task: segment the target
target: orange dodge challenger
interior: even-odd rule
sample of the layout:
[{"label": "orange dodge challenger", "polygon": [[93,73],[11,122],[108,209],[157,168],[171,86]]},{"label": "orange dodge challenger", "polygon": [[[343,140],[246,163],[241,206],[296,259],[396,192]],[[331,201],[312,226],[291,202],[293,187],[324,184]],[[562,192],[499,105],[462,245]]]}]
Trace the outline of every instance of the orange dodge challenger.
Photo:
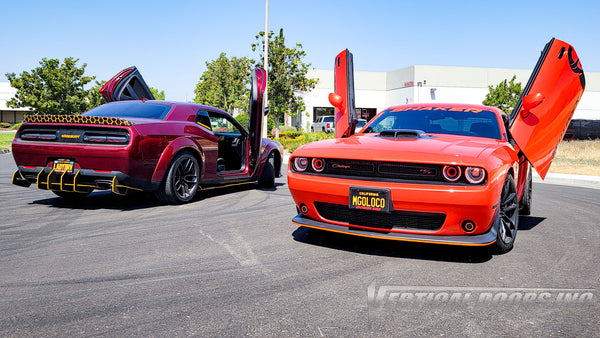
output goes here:
[{"label": "orange dodge challenger", "polygon": [[466,104],[417,104],[394,106],[380,112],[358,134],[353,135],[357,119],[354,104],[353,63],[351,52],[344,51],[335,58],[335,93],[330,94],[329,100],[336,109],[336,139],[314,142],[300,147],[290,155],[288,173],[288,185],[299,212],[292,222],[300,226],[354,235],[395,240],[477,246],[493,245],[501,254],[512,249],[518,228],[519,214],[529,215],[532,201],[531,165],[544,178],[585,87],[585,79],[578,57],[571,45],[553,38],[546,46],[513,113],[509,115],[494,107]]}]

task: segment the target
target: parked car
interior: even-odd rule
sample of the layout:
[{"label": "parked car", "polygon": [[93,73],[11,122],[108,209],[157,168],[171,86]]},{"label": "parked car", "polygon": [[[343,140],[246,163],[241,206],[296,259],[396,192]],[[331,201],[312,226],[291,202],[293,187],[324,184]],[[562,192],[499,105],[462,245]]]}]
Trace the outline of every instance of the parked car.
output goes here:
[{"label": "parked car", "polygon": [[311,127],[311,132],[319,131],[323,132],[327,132],[327,133],[336,131],[335,130],[335,120],[334,116],[321,116],[315,121]]},{"label": "parked car", "polygon": [[122,71],[105,84],[100,91],[108,102],[79,116],[29,115],[16,134],[11,149],[18,168],[12,179],[12,184],[27,187],[33,184],[39,189],[50,190],[64,198],[80,198],[96,190],[109,190],[122,196],[129,191],[154,191],[160,200],[169,203],[184,203],[190,201],[199,189],[257,181],[263,187],[273,187],[275,176],[279,177],[283,150],[278,142],[261,137],[263,112],[262,103],[266,81],[265,70],[257,69],[253,74],[249,109],[250,120],[247,130],[225,111],[204,105],[153,100],[152,94],[135,66]]},{"label": "parked car", "polygon": [[354,94],[352,81],[352,56],[347,50],[336,56],[335,73],[336,93],[330,94],[330,101],[341,119],[335,122],[346,127],[335,130],[337,138],[307,144],[298,148],[291,154],[288,171],[288,185],[299,214],[293,218],[293,223],[299,226],[359,236],[395,240],[474,246],[494,245],[499,252],[507,252],[514,246],[520,214],[527,215],[531,213],[532,197],[531,164],[543,179],[585,87],[584,74],[575,50],[563,41],[552,39],[546,46],[513,113],[509,117],[497,108],[479,105],[434,103],[393,106],[382,111],[371,120],[358,135],[353,135],[357,115],[351,110]]},{"label": "parked car", "polygon": [[366,125],[367,121],[366,119],[358,119],[355,128],[355,134],[359,133],[362,128]]}]

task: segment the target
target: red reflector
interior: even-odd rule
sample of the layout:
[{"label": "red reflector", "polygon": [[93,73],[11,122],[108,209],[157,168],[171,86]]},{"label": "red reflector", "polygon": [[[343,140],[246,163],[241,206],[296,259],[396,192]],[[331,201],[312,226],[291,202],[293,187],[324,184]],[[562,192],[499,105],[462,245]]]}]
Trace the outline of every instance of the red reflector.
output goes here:
[{"label": "red reflector", "polygon": [[110,173],[113,171],[107,170],[93,170],[94,172],[101,173]]},{"label": "red reflector", "polygon": [[25,169],[35,169],[38,167],[34,166],[24,166]]}]

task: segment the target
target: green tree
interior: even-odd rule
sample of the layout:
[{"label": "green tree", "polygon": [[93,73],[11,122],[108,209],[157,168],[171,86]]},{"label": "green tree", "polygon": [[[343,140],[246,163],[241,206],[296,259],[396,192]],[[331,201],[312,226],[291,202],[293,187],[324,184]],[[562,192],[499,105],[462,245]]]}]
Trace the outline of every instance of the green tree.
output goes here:
[{"label": "green tree", "polygon": [[[301,91],[309,91],[316,86],[318,79],[309,79],[306,75],[311,64],[302,62],[307,53],[303,50],[301,44],[296,43],[294,48],[287,47],[285,44],[285,39],[282,28],[276,37],[271,30],[268,35],[269,50],[268,81],[269,119],[274,119],[275,123],[276,135],[278,135],[279,127],[279,123],[283,121],[284,114],[288,114],[294,116],[303,111],[305,107],[302,98],[295,94]],[[263,60],[264,42],[264,34],[266,33],[261,31],[256,37],[257,42],[252,45],[252,50],[255,51],[260,48],[260,59]],[[262,62],[257,60],[256,65],[262,65]]]},{"label": "green tree", "polygon": [[17,89],[15,96],[7,102],[8,106],[13,108],[24,107],[31,107],[39,114],[70,115],[80,114],[93,107],[94,98],[90,98],[89,91],[85,90],[84,86],[96,78],[92,76],[84,76],[86,64],[81,67],[77,67],[78,60],[67,56],[61,65],[60,60],[43,58],[39,66],[30,72],[24,71],[18,76],[13,73],[7,73],[6,75],[12,87]]},{"label": "green tree", "polygon": [[150,90],[154,96],[156,100],[165,100],[165,95],[164,91],[159,91],[158,89],[151,87],[149,87]]},{"label": "green tree", "polygon": [[234,57],[228,58],[225,53],[221,53],[217,59],[206,63],[207,69],[201,76],[194,91],[196,95],[193,102],[209,105],[220,108],[232,114],[236,111],[245,112],[248,107],[248,97],[249,93],[247,86],[250,82],[252,62],[250,59],[245,57],[239,58]]},{"label": "green tree", "polygon": [[107,82],[105,81],[95,81],[95,86],[94,86],[88,90],[88,101],[90,105],[90,109],[106,103],[106,102],[100,92],[101,87]]},{"label": "green tree", "polygon": [[497,107],[509,115],[514,108],[522,92],[521,82],[515,83],[516,75],[509,81],[505,79],[496,86],[489,86],[489,91],[483,103],[484,105]]}]

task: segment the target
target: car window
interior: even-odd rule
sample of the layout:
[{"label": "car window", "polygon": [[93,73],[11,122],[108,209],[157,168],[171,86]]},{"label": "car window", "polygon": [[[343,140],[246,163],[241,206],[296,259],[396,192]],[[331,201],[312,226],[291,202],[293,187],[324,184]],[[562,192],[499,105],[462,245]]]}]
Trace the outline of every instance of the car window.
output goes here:
[{"label": "car window", "polygon": [[409,107],[399,107],[384,111],[381,115],[372,121],[365,132],[380,132],[384,130],[403,129],[421,130],[427,133],[449,134],[456,135],[483,137],[497,139],[501,139],[500,130],[495,112],[485,110],[466,107],[425,107],[421,108]]},{"label": "car window", "polygon": [[233,123],[223,116],[218,115],[210,114],[210,122],[212,130],[216,133],[230,133],[241,134],[241,132]]},{"label": "car window", "polygon": [[334,117],[330,116],[331,117],[324,117],[323,122],[334,122]]},{"label": "car window", "polygon": [[126,101],[124,102],[114,102],[105,104],[92,109],[81,115],[88,116],[111,117],[131,117],[155,119],[164,119],[172,107],[170,105],[136,101]]}]

